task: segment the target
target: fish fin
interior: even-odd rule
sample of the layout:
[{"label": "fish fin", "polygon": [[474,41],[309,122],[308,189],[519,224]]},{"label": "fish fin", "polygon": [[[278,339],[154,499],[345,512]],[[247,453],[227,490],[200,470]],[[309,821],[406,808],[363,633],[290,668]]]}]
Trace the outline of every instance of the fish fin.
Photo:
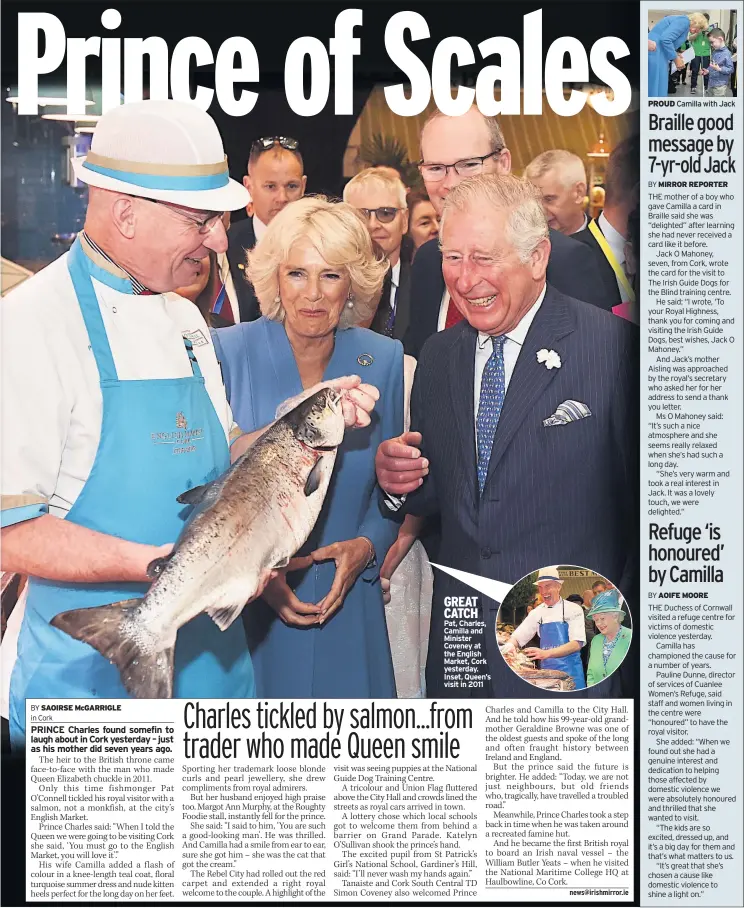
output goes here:
[{"label": "fish fin", "polygon": [[146,573],[149,579],[153,580],[159,577],[165,567],[172,558],[174,554],[174,550],[167,555],[155,559],[149,563],[146,569]]},{"label": "fish fin", "polygon": [[210,616],[221,631],[225,631],[239,615],[245,605],[244,601],[239,603],[227,606],[216,606],[205,609],[206,613]]},{"label": "fish fin", "polygon": [[195,505],[201,502],[204,497],[212,486],[214,481],[212,481],[207,483],[197,486],[183,493],[176,498],[177,502],[182,504]]},{"label": "fish fin", "polygon": [[305,496],[308,497],[318,489],[321,483],[322,477],[322,457],[318,457],[306,481],[304,492]]},{"label": "fish fin", "polygon": [[171,698],[173,691],[173,646],[165,650],[146,649],[142,647],[143,637],[148,642],[138,618],[142,599],[131,599],[107,605],[63,612],[51,619],[51,624],[76,639],[89,644],[117,667],[123,684],[129,694],[137,698]]}]

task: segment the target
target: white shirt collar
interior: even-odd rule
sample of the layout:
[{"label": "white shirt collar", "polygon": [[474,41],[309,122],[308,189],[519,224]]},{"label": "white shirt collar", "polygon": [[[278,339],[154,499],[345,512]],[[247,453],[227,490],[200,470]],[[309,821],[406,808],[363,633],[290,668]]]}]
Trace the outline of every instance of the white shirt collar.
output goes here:
[{"label": "white shirt collar", "polygon": [[608,243],[619,264],[623,264],[625,260],[625,254],[624,252],[626,240],[609,222],[602,211],[598,219],[598,225],[601,231]]},{"label": "white shirt collar", "polygon": [[253,228],[257,243],[264,234],[268,226],[265,224],[254,214],[253,217]]},{"label": "white shirt collar", "polygon": [[391,267],[391,281],[393,285],[397,288],[399,287],[401,266],[400,258],[397,263]]},{"label": "white shirt collar", "polygon": [[540,604],[543,606],[547,609],[555,608],[565,603],[565,600],[561,597],[557,602],[552,605],[548,605],[548,604],[544,602]]},{"label": "white shirt collar", "polygon": [[[528,310],[514,329],[507,333],[506,337],[510,340],[517,343],[521,348],[534,318],[543,301],[546,291],[547,286],[545,283],[537,299],[530,309]],[[490,335],[479,331],[478,336],[478,346],[482,349],[490,339]]]},{"label": "white shirt collar", "polygon": [[588,225],[588,217],[586,213],[585,212],[583,218],[584,218],[582,226],[575,231],[573,235],[586,229]]}]

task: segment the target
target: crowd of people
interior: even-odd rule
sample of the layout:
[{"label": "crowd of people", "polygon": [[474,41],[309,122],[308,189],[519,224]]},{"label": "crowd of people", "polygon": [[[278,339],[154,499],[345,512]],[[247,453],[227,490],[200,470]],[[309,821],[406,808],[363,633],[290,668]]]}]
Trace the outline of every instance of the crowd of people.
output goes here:
[{"label": "crowd of people", "polygon": [[[207,113],[172,100],[123,105],[103,116],[77,176],[90,187],[86,225],[71,250],[4,299],[5,385],[3,483],[3,568],[30,576],[23,608],[14,613],[18,646],[8,695],[11,734],[22,743],[26,696],[123,696],[123,689],[107,659],[48,623],[61,610],[132,598],[147,588],[151,561],[167,556],[190,512],[175,501],[181,492],[219,476],[270,425],[284,404],[330,381],[343,392],[347,428],[321,518],[292,570],[276,570],[227,634],[204,615],[177,636],[175,688],[178,696],[334,697],[525,696],[500,659],[494,632],[475,635],[474,648],[488,668],[479,687],[446,676],[442,601],[464,589],[448,574],[433,576],[427,560],[512,583],[541,563],[590,563],[629,591],[635,589],[637,338],[631,322],[636,298],[632,225],[637,207],[637,145],[632,138],[618,144],[609,160],[604,211],[594,220],[585,213],[587,182],[582,160],[563,149],[541,153],[517,179],[498,120],[473,109],[458,118],[436,113],[422,126],[420,172],[426,192],[412,192],[392,167],[367,167],[347,182],[342,201],[308,194],[301,148],[291,136],[263,136],[252,143],[242,184],[230,179],[219,132]],[[494,629],[497,603],[482,597],[484,627]],[[594,520],[595,501],[603,501],[613,520]],[[572,520],[558,518],[569,500]],[[230,211],[248,214],[230,224]]]}]

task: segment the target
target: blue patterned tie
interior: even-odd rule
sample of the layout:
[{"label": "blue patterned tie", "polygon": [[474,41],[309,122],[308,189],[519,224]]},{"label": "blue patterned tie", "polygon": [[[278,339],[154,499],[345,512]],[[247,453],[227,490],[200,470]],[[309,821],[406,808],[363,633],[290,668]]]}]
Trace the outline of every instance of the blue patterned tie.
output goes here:
[{"label": "blue patterned tie", "polygon": [[505,372],[503,351],[506,335],[491,337],[493,351],[486,364],[482,378],[476,424],[478,457],[477,468],[479,491],[482,495],[487,476],[494,436],[504,401],[505,391]]}]

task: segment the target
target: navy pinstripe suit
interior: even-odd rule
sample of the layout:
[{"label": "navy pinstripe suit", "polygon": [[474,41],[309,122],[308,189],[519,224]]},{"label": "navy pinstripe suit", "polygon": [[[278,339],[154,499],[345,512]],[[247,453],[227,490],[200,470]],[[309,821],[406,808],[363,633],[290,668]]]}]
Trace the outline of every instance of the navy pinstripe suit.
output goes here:
[{"label": "navy pinstripe suit", "polygon": [[[442,516],[441,564],[510,583],[543,566],[570,563],[590,568],[613,581],[634,604],[637,537],[638,463],[637,332],[629,323],[598,308],[563,295],[549,287],[527,335],[510,381],[495,436],[484,493],[480,501],[477,488],[473,396],[476,331],[466,322],[431,336],[424,346],[416,372],[411,403],[411,430],[423,433],[422,453],[430,460],[430,472],[423,485],[406,499],[406,513]],[[473,595],[473,591],[436,569],[427,672],[427,697],[495,695],[501,697],[558,696],[527,685],[505,666],[495,644],[494,625],[498,604],[482,596],[487,661],[492,680],[492,691],[443,685],[444,596]],[[544,428],[543,421],[566,399],[584,402],[593,415],[562,426]],[[556,350],[562,367],[549,370],[535,358],[538,349]],[[610,695],[613,676],[590,690],[592,696]]]}]

